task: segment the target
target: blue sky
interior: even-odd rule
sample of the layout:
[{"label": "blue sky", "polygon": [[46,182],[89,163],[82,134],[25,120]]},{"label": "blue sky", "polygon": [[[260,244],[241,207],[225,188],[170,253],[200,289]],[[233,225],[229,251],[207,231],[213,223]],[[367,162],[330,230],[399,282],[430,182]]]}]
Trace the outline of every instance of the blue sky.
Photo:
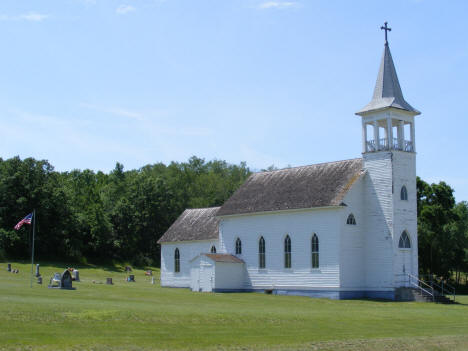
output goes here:
[{"label": "blue sky", "polygon": [[468,99],[468,32],[466,18],[468,2],[415,0],[395,1],[233,0],[42,0],[2,0],[0,4],[0,42],[2,46],[0,85],[0,157],[5,159],[16,155],[48,160],[60,171],[89,168],[109,172],[118,160],[129,170],[149,163],[183,161],[194,155],[208,159],[222,159],[234,163],[246,161],[251,168],[258,169],[274,164],[279,167],[303,165],[359,157],[361,150],[361,122],[354,112],[368,103],[372,95],[384,41],[380,26],[387,20],[392,30],[389,34],[390,47],[406,100],[423,113],[416,117],[417,174],[429,182],[445,181],[454,187],[457,201],[468,200],[467,117],[465,105]]}]

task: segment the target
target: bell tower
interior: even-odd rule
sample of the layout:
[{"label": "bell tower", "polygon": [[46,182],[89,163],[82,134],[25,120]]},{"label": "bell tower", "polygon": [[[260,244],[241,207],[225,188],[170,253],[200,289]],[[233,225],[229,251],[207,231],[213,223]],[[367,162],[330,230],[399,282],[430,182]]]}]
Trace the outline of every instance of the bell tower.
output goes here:
[{"label": "bell tower", "polygon": [[[421,113],[414,108],[404,99],[390,50],[387,35],[390,30],[386,23],[380,28],[385,31],[385,44],[373,96],[370,103],[356,113],[362,119],[362,144],[363,162],[366,173],[365,211],[367,220],[365,232],[366,251],[366,283],[377,290],[390,290],[405,285],[408,280],[408,274],[418,276],[416,185],[416,147],[414,118]],[[401,244],[402,234],[404,239],[404,248]]]}]

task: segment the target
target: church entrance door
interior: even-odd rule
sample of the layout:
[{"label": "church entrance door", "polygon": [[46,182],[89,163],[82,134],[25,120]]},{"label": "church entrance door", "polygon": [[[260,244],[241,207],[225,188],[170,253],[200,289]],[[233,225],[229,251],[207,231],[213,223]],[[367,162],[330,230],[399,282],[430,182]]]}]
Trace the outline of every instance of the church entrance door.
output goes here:
[{"label": "church entrance door", "polygon": [[411,249],[401,249],[399,250],[400,266],[400,272],[399,272],[402,277],[404,277],[402,286],[409,287],[409,283],[408,274],[413,276],[412,267],[412,256]]}]

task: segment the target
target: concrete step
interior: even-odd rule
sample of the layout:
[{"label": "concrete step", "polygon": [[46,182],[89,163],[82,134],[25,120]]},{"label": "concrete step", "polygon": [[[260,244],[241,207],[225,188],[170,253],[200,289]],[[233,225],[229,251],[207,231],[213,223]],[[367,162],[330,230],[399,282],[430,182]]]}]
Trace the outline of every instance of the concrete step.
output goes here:
[{"label": "concrete step", "polygon": [[434,299],[431,295],[415,288],[411,288],[403,287],[395,289],[395,299],[399,301],[407,301],[430,302],[434,302],[438,303],[447,304],[453,303],[453,300],[446,296],[439,294],[435,291]]}]

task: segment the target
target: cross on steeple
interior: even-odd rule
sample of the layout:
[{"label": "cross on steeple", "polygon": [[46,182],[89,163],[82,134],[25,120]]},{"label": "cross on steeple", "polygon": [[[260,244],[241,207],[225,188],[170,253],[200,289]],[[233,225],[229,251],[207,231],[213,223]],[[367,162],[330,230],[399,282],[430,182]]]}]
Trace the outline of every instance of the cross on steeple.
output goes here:
[{"label": "cross on steeple", "polygon": [[387,25],[389,23],[385,22],[384,21],[384,26],[381,26],[381,30],[384,30],[385,32],[385,44],[388,45],[387,34],[388,31],[391,31],[391,27],[390,29]]}]

